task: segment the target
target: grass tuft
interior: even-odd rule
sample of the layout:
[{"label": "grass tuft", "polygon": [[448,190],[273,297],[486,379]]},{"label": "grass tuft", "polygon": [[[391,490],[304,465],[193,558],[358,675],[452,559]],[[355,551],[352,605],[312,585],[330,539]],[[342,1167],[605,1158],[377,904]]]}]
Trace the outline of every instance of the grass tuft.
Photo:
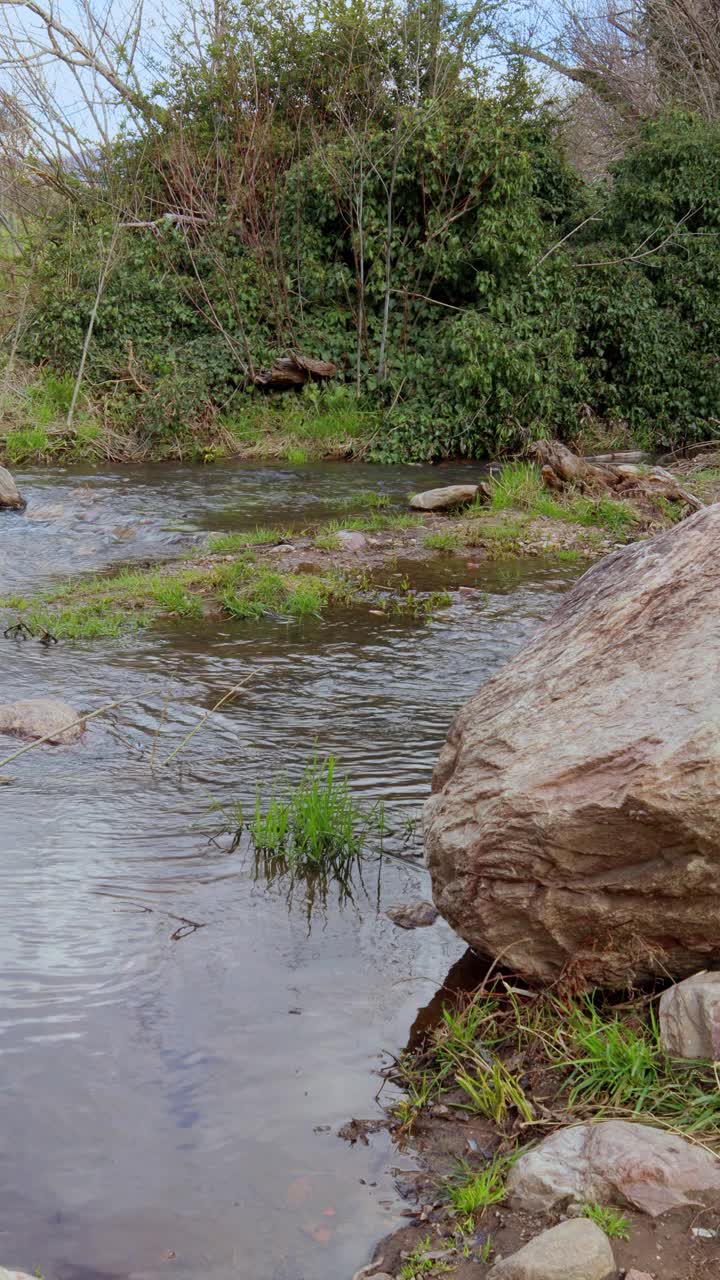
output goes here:
[{"label": "grass tuft", "polygon": [[630,1220],[620,1212],[598,1204],[590,1203],[582,1206],[582,1216],[592,1221],[603,1230],[606,1235],[610,1238],[625,1240],[629,1239]]},{"label": "grass tuft", "polygon": [[[305,771],[299,783],[279,794],[273,790],[265,802],[259,787],[257,792],[254,815],[246,827],[255,848],[265,853],[282,856],[290,867],[299,863],[346,862],[360,857],[371,835],[382,841],[384,826],[384,809],[379,803],[366,812],[351,795],[347,777],[338,775],[336,758],[330,757],[320,762],[316,756]],[[242,828],[242,815],[239,815],[238,829]]]}]

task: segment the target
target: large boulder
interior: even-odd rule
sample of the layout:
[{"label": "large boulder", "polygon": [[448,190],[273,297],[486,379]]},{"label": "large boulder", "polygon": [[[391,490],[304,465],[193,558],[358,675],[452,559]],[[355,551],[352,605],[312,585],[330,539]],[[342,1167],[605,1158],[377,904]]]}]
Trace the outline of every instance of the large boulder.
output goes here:
[{"label": "large boulder", "polygon": [[78,713],[68,704],[51,696],[20,700],[10,704],[0,704],[0,732],[31,740],[45,738],[51,743],[68,745],[78,740],[84,732],[85,726]]},{"label": "large boulder", "polygon": [[659,972],[684,977],[720,958],[720,507],[715,504],[651,541],[623,548],[594,566],[565,597],[536,637],[465,705],[455,719],[433,775],[433,793],[426,807],[426,846],[436,905],[452,926],[481,954],[497,957],[521,975],[552,979],[569,966],[580,980],[612,987]]},{"label": "large boulder", "polygon": [[26,506],[26,502],[20,494],[13,478],[9,471],[0,465],[0,509],[4,508],[8,509],[23,510]]},{"label": "large boulder", "polygon": [[507,1183],[513,1204],[533,1212],[547,1212],[571,1202],[631,1206],[654,1217],[682,1205],[702,1203],[720,1206],[720,1160],[706,1149],[673,1133],[643,1124],[623,1121],[605,1121],[595,1124],[583,1124],[559,1130],[519,1158],[510,1172]]}]

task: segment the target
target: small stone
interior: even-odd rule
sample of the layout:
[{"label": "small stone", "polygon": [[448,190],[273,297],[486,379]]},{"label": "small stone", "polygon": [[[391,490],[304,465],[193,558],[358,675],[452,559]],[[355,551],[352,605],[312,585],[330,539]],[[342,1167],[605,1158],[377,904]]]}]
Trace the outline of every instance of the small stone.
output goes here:
[{"label": "small stone", "polygon": [[477,485],[453,485],[426,491],[413,495],[410,499],[410,506],[414,509],[424,511],[442,511],[468,505],[474,502],[480,494],[481,486]]},{"label": "small stone", "polygon": [[662,1046],[670,1055],[690,1059],[709,1059],[715,1061],[720,1059],[720,972],[700,972],[669,988],[662,994],[659,1006],[659,1017]]},{"label": "small stone", "polygon": [[717,1237],[718,1233],[716,1230],[700,1227],[692,1227],[691,1231],[693,1235],[698,1238],[709,1239],[713,1239]]},{"label": "small stone", "polygon": [[608,1280],[616,1274],[615,1262],[609,1241],[600,1228],[590,1220],[575,1220],[562,1223],[541,1233],[515,1253],[493,1266],[488,1275],[488,1280]]},{"label": "small stone", "polygon": [[648,1272],[642,1272],[635,1268],[632,1268],[625,1273],[625,1280],[654,1280],[654,1277]]},{"label": "small stone", "polygon": [[337,540],[343,550],[358,552],[364,550],[367,544],[367,540],[363,534],[357,531],[341,530],[336,535]]},{"label": "small stone", "polygon": [[423,900],[417,900],[389,908],[385,913],[388,918],[399,927],[406,929],[411,929],[430,926],[437,920],[439,914],[433,903]]},{"label": "small stone", "polygon": [[0,1280],[33,1280],[33,1278],[27,1273],[11,1269],[0,1267]]}]

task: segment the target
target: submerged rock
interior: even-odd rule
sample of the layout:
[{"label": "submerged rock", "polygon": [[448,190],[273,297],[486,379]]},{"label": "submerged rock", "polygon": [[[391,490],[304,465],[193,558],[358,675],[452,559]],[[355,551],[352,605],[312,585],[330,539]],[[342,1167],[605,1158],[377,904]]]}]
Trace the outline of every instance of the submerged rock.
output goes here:
[{"label": "submerged rock", "polygon": [[622,548],[593,567],[565,597],[537,636],[466,704],[453,723],[433,776],[433,795],[426,806],[426,844],[435,902],[450,923],[477,952],[501,959],[518,974],[553,979],[570,964],[577,978],[608,988],[664,971],[681,978],[720,959],[720,684],[716,677],[720,648],[720,505],[713,505],[651,541]]},{"label": "submerged rock", "polygon": [[389,908],[384,914],[396,925],[405,929],[411,929],[430,926],[437,920],[439,913],[436,907],[430,902],[423,900],[417,900]]},{"label": "submerged rock", "polygon": [[659,1005],[660,1036],[663,1048],[672,1055],[689,1059],[709,1059],[715,1061],[720,1060],[720,972],[703,972],[693,976],[663,992]]},{"label": "submerged rock", "polygon": [[0,508],[20,510],[24,510],[26,506],[26,502],[19,493],[15,482],[12,476],[8,470],[0,465]]},{"label": "submerged rock", "polygon": [[608,1280],[616,1275],[615,1261],[610,1243],[603,1231],[589,1219],[564,1222],[541,1233],[518,1251],[494,1265],[488,1275],[488,1280]]},{"label": "submerged rock", "polygon": [[423,492],[416,494],[410,498],[410,506],[414,509],[424,511],[443,511],[471,504],[475,501],[481,490],[481,485],[452,485]]},{"label": "submerged rock", "polygon": [[78,740],[85,731],[85,723],[75,724],[79,717],[79,713],[67,703],[52,697],[20,700],[10,704],[0,704],[0,733],[11,734],[28,740],[43,738],[49,735],[49,743],[68,745]]},{"label": "submerged rock", "polygon": [[622,1121],[606,1121],[595,1124],[583,1124],[559,1130],[517,1160],[508,1178],[508,1189],[515,1204],[532,1212],[550,1210],[567,1202],[630,1205],[654,1217],[679,1206],[697,1203],[720,1203],[720,1160],[708,1151],[674,1134],[644,1124]]}]

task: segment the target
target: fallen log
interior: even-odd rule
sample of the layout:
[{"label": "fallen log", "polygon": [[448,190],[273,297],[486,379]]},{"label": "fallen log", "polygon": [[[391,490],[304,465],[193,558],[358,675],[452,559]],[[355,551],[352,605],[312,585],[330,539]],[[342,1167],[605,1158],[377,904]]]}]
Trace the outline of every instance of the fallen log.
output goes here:
[{"label": "fallen log", "polygon": [[334,363],[304,356],[292,351],[289,356],[278,358],[272,368],[259,371],[252,375],[252,382],[263,390],[282,390],[303,385],[309,380],[324,381],[334,376],[338,369]]},{"label": "fallen log", "polygon": [[567,447],[556,441],[540,440],[529,446],[528,453],[540,466],[544,484],[557,492],[571,486],[580,492],[595,495],[610,492],[618,498],[630,497],[663,498],[669,501],[682,503],[694,513],[704,507],[702,501],[679,484],[677,478],[662,467],[641,468],[630,464],[597,463],[572,453]]}]

